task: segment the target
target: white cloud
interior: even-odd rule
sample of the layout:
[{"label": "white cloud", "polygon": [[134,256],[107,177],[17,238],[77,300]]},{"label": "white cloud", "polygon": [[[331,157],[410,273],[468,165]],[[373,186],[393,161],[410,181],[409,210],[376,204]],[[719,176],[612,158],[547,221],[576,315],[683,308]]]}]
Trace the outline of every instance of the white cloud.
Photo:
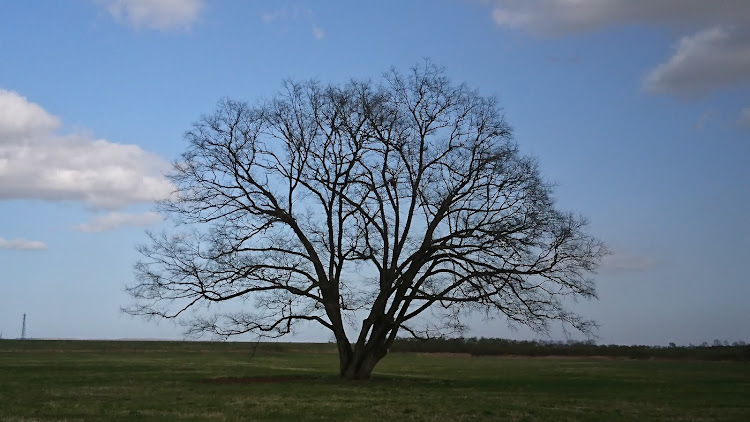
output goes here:
[{"label": "white cloud", "polygon": [[163,30],[177,28],[187,28],[198,19],[199,13],[203,6],[203,0],[98,0],[104,3],[110,14],[118,20],[124,20],[136,28],[144,27]]},{"label": "white cloud", "polygon": [[738,124],[742,127],[746,128],[750,128],[750,107],[745,107],[740,111],[740,115],[738,120]]},{"label": "white cloud", "polygon": [[601,271],[609,273],[617,273],[649,270],[658,266],[658,261],[651,257],[639,255],[620,249],[615,249],[613,253],[604,257],[601,263]]},{"label": "white cloud", "polygon": [[113,143],[103,139],[95,139],[85,134],[58,134],[59,120],[17,93],[0,89],[0,200],[15,199],[37,199],[51,201],[78,201],[100,208],[115,209],[138,203],[148,202],[168,197],[173,190],[173,186],[162,176],[169,166],[163,159],[136,146]]},{"label": "white cloud", "polygon": [[100,232],[112,230],[123,227],[146,227],[159,222],[163,219],[157,212],[133,213],[112,212],[106,214],[94,217],[91,221],[74,227],[75,230],[85,232]]},{"label": "white cloud", "polygon": [[47,245],[42,242],[38,241],[31,241],[24,239],[20,238],[9,240],[0,237],[0,249],[21,250],[47,250]]},{"label": "white cloud", "polygon": [[723,86],[732,85],[750,82],[750,34],[721,27],[714,27],[683,38],[679,42],[672,57],[652,70],[644,81],[644,88],[650,92],[682,95],[701,94]]},{"label": "white cloud", "polygon": [[56,130],[60,124],[59,120],[55,117],[49,114],[37,104],[29,103],[26,98],[11,92],[0,89],[0,143],[4,144],[9,142],[16,137],[30,136],[47,133]]},{"label": "white cloud", "polygon": [[693,26],[712,26],[720,24],[735,24],[750,23],[750,2],[746,0],[723,0],[717,1],[695,0],[506,0],[496,0],[492,13],[493,18],[498,25],[509,28],[520,29],[542,35],[560,35],[588,31],[609,26],[633,23],[647,23],[660,25]]}]

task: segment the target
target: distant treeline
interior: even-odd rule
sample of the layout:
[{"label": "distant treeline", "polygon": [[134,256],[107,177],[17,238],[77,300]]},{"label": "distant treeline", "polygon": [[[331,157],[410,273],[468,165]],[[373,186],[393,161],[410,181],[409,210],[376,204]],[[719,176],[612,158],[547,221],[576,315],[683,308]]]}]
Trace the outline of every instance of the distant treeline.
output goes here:
[{"label": "distant treeline", "polygon": [[[391,352],[439,353],[460,353],[478,356],[536,356],[605,357],[627,359],[709,360],[722,361],[750,361],[750,345],[743,342],[728,343],[717,340],[710,344],[679,346],[672,344],[668,346],[624,345],[598,345],[594,342],[569,341],[565,342],[540,340],[526,341],[492,338],[459,338],[419,340],[408,338],[400,338],[390,347]],[[1,339],[0,352],[44,351],[48,350],[76,352],[122,353],[161,352],[197,353],[211,351],[221,351],[229,353],[298,353],[334,353],[337,347],[332,343],[233,342],[200,341],[86,340],[21,340]]]},{"label": "distant treeline", "polygon": [[740,342],[730,344],[716,340],[712,344],[704,343],[700,345],[678,346],[672,343],[667,347],[639,345],[626,346],[622,345],[598,345],[592,341],[583,342],[577,341],[558,342],[546,341],[522,341],[494,338],[459,338],[419,340],[408,338],[398,338],[390,348],[390,352],[446,353],[464,353],[476,356],[501,355],[534,356],[597,356],[632,359],[678,359],[750,361],[750,345]]}]

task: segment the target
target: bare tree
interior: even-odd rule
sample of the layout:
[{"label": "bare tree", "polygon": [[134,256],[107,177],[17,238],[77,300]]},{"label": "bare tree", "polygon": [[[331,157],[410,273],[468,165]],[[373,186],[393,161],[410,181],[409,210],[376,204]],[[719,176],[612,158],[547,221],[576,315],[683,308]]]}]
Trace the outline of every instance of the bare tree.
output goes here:
[{"label": "bare tree", "polygon": [[[136,264],[136,282],[127,289],[135,300],[127,313],[168,318],[184,317],[188,335],[212,334],[224,337],[251,332],[276,337],[289,333],[296,321],[313,321],[330,330],[338,346],[341,376],[351,379],[367,379],[400,331],[422,338],[462,329],[461,316],[476,310],[545,332],[553,320],[587,333],[595,324],[566,309],[569,298],[595,298],[594,282],[588,277],[606,251],[601,243],[585,233],[585,219],[555,210],[549,185],[540,177],[535,160],[520,155],[495,99],[484,97],[463,85],[452,85],[441,70],[428,62],[405,75],[393,70],[378,84],[356,80],[343,85],[286,82],[281,94],[258,106],[224,99],[213,114],[202,117],[186,135],[189,146],[170,174],[177,192],[159,208],[175,222],[177,233],[150,234],[151,242],[140,249],[144,259]],[[233,312],[206,312],[213,302],[250,301]],[[347,337],[347,323],[358,335]]]}]

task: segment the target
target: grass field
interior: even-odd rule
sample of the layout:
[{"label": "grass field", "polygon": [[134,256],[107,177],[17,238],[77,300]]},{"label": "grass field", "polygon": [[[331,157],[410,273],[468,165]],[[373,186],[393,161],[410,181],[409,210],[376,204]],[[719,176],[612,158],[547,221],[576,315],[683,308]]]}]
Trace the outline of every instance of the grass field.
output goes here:
[{"label": "grass field", "polygon": [[673,421],[750,421],[750,365],[746,362],[726,362],[598,359],[594,358],[522,358],[392,353],[377,366],[372,381],[348,382],[337,379],[337,357],[331,344],[261,344],[252,356],[252,345],[243,343],[58,341],[0,341],[0,421],[126,421],[336,420],[451,421],[499,420],[518,421],[615,421],[650,420]]}]

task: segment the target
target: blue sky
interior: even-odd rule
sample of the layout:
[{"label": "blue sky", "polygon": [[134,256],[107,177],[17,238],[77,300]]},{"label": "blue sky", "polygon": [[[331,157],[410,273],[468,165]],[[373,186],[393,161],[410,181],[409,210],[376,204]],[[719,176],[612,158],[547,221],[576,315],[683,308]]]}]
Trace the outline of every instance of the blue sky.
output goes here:
[{"label": "blue sky", "polygon": [[[252,102],[274,95],[284,78],[342,82],[352,78],[377,78],[392,66],[403,71],[426,58],[444,67],[451,78],[499,98],[522,151],[538,158],[544,176],[557,183],[556,198],[560,207],[589,217],[591,231],[613,250],[596,276],[600,300],[575,304],[575,309],[600,322],[599,342],[653,344],[750,340],[750,278],[745,268],[750,257],[750,6],[746,0],[554,0],[325,2],[301,1],[256,2],[193,0],[0,0],[0,332],[4,338],[19,337],[23,313],[27,314],[28,335],[40,338],[181,338],[180,328],[166,321],[159,324],[123,316],[118,309],[130,301],[122,288],[132,280],[136,245],[145,241],[145,228],[159,228],[160,217],[152,211],[151,201],[165,196],[172,188],[161,175],[184,149],[183,132],[224,95]],[[474,320],[469,335],[520,338],[539,337],[524,330],[510,331],[503,320]],[[328,334],[302,328],[295,339],[327,341]]]}]

